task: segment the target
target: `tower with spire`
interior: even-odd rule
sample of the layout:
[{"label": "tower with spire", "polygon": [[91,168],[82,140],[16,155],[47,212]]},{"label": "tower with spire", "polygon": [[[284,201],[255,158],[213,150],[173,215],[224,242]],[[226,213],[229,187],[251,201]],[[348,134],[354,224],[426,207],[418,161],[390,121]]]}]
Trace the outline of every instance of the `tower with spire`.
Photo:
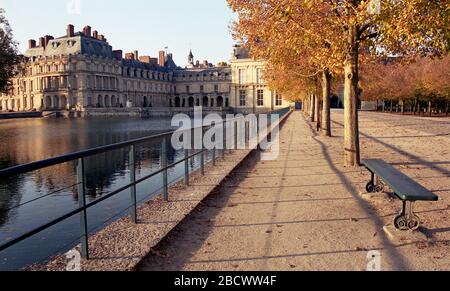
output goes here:
[{"label": "tower with spire", "polygon": [[188,57],[188,64],[193,66],[194,64],[194,56],[192,52],[192,51],[191,49]]}]

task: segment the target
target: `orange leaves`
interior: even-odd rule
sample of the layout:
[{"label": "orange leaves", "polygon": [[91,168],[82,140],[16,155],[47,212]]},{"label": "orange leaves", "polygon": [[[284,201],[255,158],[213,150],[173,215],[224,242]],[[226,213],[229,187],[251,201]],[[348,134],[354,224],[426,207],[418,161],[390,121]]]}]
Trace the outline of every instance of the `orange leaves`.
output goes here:
[{"label": "orange leaves", "polygon": [[[335,75],[341,74],[344,63],[352,48],[359,47],[361,51],[380,57],[400,56],[404,59],[445,54],[449,49],[450,42],[449,25],[449,5],[444,1],[414,0],[386,0],[380,1],[381,6],[374,10],[370,8],[372,0],[359,1],[345,0],[337,1],[329,0],[227,0],[231,7],[238,14],[239,22],[232,27],[235,38],[249,47],[254,57],[267,60],[272,69],[267,73],[273,80],[275,89],[288,91],[287,85],[298,89],[296,84],[303,83],[299,79],[309,76],[322,69],[327,68]],[[356,28],[358,39],[349,39],[349,28]]]},{"label": "orange leaves", "polygon": [[363,73],[361,84],[363,91],[362,99],[367,100],[399,100],[422,96],[429,98],[433,96],[437,98],[445,98],[450,99],[450,56],[441,59],[421,58],[410,64],[403,64],[396,62],[368,64],[364,65],[362,69]]}]

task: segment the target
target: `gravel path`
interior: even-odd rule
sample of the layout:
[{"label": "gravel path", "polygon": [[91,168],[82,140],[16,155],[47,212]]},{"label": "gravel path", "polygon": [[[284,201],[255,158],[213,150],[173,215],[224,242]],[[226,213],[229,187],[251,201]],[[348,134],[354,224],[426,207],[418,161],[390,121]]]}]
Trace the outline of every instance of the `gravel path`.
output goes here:
[{"label": "gravel path", "polygon": [[361,113],[362,150],[364,157],[383,158],[440,196],[441,200],[436,203],[419,203],[416,210],[422,218],[428,240],[396,243],[389,240],[383,229],[399,210],[400,202],[382,193],[368,200],[360,198],[369,176],[364,169],[352,169],[343,167],[342,147],[343,137],[343,111],[332,111],[334,138],[318,137],[301,112],[296,112],[288,119],[281,132],[281,155],[277,161],[261,161],[255,152],[209,197],[186,219],[160,243],[140,265],[141,270],[365,270],[368,264],[367,255],[369,250],[378,250],[382,254],[382,270],[450,270],[449,244],[450,240],[450,181],[449,177],[450,169],[450,119],[437,119],[409,117],[375,113]]},{"label": "gravel path", "polygon": [[[152,249],[186,218],[197,206],[202,205],[205,198],[209,195],[215,193],[222,183],[228,176],[233,175],[233,170],[241,164],[252,152],[251,149],[226,151],[225,158],[221,158],[221,151],[217,152],[216,164],[209,163],[205,167],[205,175],[201,175],[201,170],[191,173],[189,187],[185,186],[184,181],[176,184],[169,188],[169,201],[164,201],[159,197],[140,205],[137,210],[138,219],[137,224],[131,223],[130,217],[124,217],[114,222],[104,229],[89,236],[89,260],[81,260],[81,271],[114,271],[135,270],[137,266],[148,254],[160,255]],[[64,254],[58,254],[45,264],[37,264],[29,267],[28,270],[37,270],[60,271],[65,270],[72,265],[73,261]],[[287,114],[280,122],[287,119]],[[79,246],[74,249],[79,251]]]}]

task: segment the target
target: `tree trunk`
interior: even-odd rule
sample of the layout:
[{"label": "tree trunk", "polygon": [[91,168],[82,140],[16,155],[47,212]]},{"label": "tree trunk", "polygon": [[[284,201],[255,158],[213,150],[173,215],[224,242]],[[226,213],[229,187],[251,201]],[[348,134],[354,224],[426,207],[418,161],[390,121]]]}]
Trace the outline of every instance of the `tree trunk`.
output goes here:
[{"label": "tree trunk", "polygon": [[315,102],[316,96],[313,94],[311,94],[311,100],[309,101],[311,101],[310,105],[311,103],[310,110],[310,120],[311,122],[315,122]]},{"label": "tree trunk", "polygon": [[315,121],[317,125],[317,128],[320,129],[320,116],[321,110],[320,105],[321,101],[320,98],[320,94],[317,94],[315,98]]},{"label": "tree trunk", "polygon": [[428,113],[431,118],[432,115],[432,101],[429,101],[428,104]]},{"label": "tree trunk", "polygon": [[302,112],[305,113],[306,113],[306,109],[308,108],[306,108],[307,100],[308,99],[302,99]]},{"label": "tree trunk", "polygon": [[331,79],[332,77],[328,69],[323,71],[322,78],[323,101],[322,119],[321,126],[323,135],[328,136],[326,137],[331,137],[331,102]]},{"label": "tree trunk", "polygon": [[391,100],[390,103],[390,112],[393,113],[393,100]]},{"label": "tree trunk", "polygon": [[446,116],[450,115],[449,114],[449,104],[450,102],[448,101],[447,100],[446,107]]},{"label": "tree trunk", "polygon": [[356,167],[360,165],[360,153],[359,130],[358,105],[359,93],[358,82],[359,84],[358,67],[359,57],[358,53],[359,47],[357,40],[357,29],[354,25],[349,28],[348,40],[349,48],[344,67],[345,75],[344,96],[345,104],[344,117],[345,121],[344,140],[344,164],[348,167]]},{"label": "tree trunk", "polygon": [[403,100],[400,100],[400,104],[401,108],[400,106],[401,112],[402,116],[405,112],[405,104]]}]

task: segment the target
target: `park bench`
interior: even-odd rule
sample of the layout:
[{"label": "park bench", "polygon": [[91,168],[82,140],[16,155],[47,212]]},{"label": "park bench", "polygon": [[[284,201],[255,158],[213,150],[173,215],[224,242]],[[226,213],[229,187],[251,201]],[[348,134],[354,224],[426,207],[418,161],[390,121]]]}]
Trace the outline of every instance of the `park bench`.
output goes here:
[{"label": "park bench", "polygon": [[384,191],[385,186],[389,186],[397,197],[402,201],[403,205],[401,213],[395,217],[394,222],[395,228],[405,231],[406,230],[417,230],[420,226],[421,222],[419,217],[414,212],[414,204],[419,201],[438,201],[439,197],[410,178],[382,160],[376,159],[371,159],[369,160],[364,160],[363,164],[371,174],[371,181],[367,184],[366,189],[368,193],[374,193]]}]

